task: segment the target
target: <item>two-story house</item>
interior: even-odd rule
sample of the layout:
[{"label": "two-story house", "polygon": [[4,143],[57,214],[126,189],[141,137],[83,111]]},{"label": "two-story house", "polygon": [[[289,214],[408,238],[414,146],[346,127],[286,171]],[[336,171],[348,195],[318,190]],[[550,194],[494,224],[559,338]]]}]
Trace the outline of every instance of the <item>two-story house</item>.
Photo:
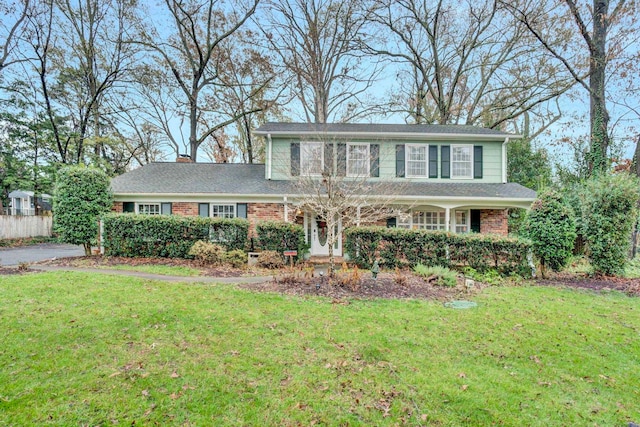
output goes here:
[{"label": "two-story house", "polygon": [[[266,164],[226,164],[192,163],[180,157],[176,163],[152,163],[115,178],[111,182],[117,212],[248,218],[252,230],[259,220],[283,220],[304,224],[312,255],[325,255],[328,251],[324,223],[313,213],[300,209],[300,202],[305,196],[295,183],[302,179],[322,179],[322,174],[334,174],[355,179],[365,178],[372,183],[388,183],[381,187],[385,197],[397,200],[397,210],[385,221],[388,226],[452,231],[507,234],[507,208],[529,208],[536,196],[535,192],[515,183],[507,183],[506,168],[508,142],[521,136],[470,126],[434,125],[266,123],[253,133],[266,139]],[[341,245],[337,245],[335,255],[341,255]]]}]

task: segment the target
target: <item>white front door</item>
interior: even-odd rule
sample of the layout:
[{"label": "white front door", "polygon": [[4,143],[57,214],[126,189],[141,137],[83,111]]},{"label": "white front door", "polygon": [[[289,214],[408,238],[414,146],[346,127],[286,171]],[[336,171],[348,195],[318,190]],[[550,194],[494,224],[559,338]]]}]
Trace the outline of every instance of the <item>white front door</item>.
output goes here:
[{"label": "white front door", "polygon": [[[305,215],[305,221],[308,221],[304,228],[310,232],[310,254],[313,256],[329,256],[329,249],[328,228],[326,222],[315,215],[309,213]],[[342,247],[341,224],[339,220],[335,231],[336,239],[333,252],[335,256],[342,256]]]}]

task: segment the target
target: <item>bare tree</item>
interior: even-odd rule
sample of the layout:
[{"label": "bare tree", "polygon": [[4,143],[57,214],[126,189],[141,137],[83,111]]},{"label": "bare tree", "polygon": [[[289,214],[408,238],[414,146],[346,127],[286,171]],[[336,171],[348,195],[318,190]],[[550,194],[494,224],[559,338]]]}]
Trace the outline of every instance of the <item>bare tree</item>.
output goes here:
[{"label": "bare tree", "polygon": [[[379,178],[380,150],[381,144],[368,144],[348,146],[344,140],[317,139],[312,149],[323,151],[310,152],[308,156],[301,156],[299,166],[294,163],[294,175],[292,179],[292,192],[295,204],[302,210],[314,214],[318,220],[326,223],[327,240],[330,268],[330,274],[333,275],[335,266],[335,244],[342,237],[336,230],[366,224],[374,224],[395,215],[394,211],[398,210],[397,194],[401,194],[406,184],[386,179]],[[346,150],[352,150],[348,159]],[[402,209],[411,209],[408,205]],[[300,149],[305,150],[301,143]]]},{"label": "bare tree", "polygon": [[547,53],[539,49],[524,26],[519,24],[494,0],[456,2],[447,0],[439,0],[435,3],[413,0],[377,0],[372,19],[386,36],[380,43],[368,46],[372,53],[384,56],[398,66],[398,92],[392,112],[406,113],[409,122],[424,123],[481,125],[492,128],[499,128],[528,111],[533,110],[564,93],[573,85],[573,81],[552,63]]},{"label": "bare tree", "polygon": [[227,69],[220,76],[223,83],[215,94],[216,104],[231,117],[242,116],[234,124],[235,132],[229,135],[229,143],[234,146],[241,156],[241,160],[246,163],[253,163],[264,158],[264,145],[261,138],[255,139],[252,134],[253,130],[273,117],[278,117],[281,107],[279,100],[284,89],[276,87],[276,72],[274,68],[272,58],[263,50],[256,48],[258,32],[244,31],[239,35],[243,40],[243,44],[233,46],[227,45],[223,46],[229,59]]},{"label": "bare tree", "polygon": [[25,29],[25,25],[30,11],[30,0],[24,0],[12,3],[2,0],[0,3],[0,14],[4,15],[0,23],[0,73],[7,67],[17,62],[24,60],[24,58],[16,53],[20,40]]},{"label": "bare tree", "polygon": [[165,0],[165,5],[171,17],[172,33],[168,39],[162,36],[168,28],[146,30],[141,28],[142,40],[131,40],[141,44],[159,56],[160,61],[168,69],[182,97],[182,103],[185,107],[188,120],[188,138],[191,159],[196,162],[198,148],[217,131],[234,122],[248,112],[244,111],[234,116],[222,118],[218,116],[214,119],[216,123],[211,123],[213,117],[208,117],[205,96],[208,89],[214,90],[222,83],[220,76],[228,60],[222,47],[225,43],[229,43],[231,39],[255,11],[259,0],[251,0],[247,6],[234,5],[233,12],[225,12],[232,8],[224,2],[216,0]]},{"label": "bare tree", "polygon": [[348,122],[367,113],[367,100],[365,96],[374,83],[378,72],[376,63],[367,63],[361,49],[363,40],[369,37],[366,28],[369,17],[369,11],[365,0],[346,1],[330,0],[285,0],[269,2],[268,27],[263,28],[266,38],[280,59],[288,78],[286,84],[292,87],[293,95],[301,104],[307,122],[317,123],[336,122]]},{"label": "bare tree", "polygon": [[[622,65],[625,51],[638,42],[640,30],[638,30],[638,3],[624,0],[593,0],[591,4],[579,2],[575,0],[551,0],[542,2],[525,0],[519,2],[505,1],[500,0],[528,30],[545,50],[550,53],[565,70],[569,72],[575,82],[589,94],[590,104],[590,149],[588,161],[590,171],[602,171],[608,168],[608,153],[610,142],[609,128],[610,112],[607,106],[607,85],[614,77],[621,78],[618,68]],[[553,43],[559,38],[565,40],[564,45],[559,46]],[[577,29],[577,37],[567,39],[567,34],[574,35]],[[628,64],[622,70],[628,71]],[[571,48],[565,49],[568,44]]]},{"label": "bare tree", "polygon": [[130,19],[131,5],[127,0],[114,0],[110,1],[86,0],[75,2],[64,0],[49,0],[35,3],[29,17],[28,32],[32,58],[30,63],[40,87],[41,104],[52,129],[59,156],[59,161],[63,163],[80,163],[85,161],[85,147],[88,137],[93,146],[95,158],[109,159],[108,146],[102,138],[109,137],[105,128],[105,116],[109,114],[107,103],[108,96],[117,84],[122,82],[132,58],[131,47],[122,42]]}]

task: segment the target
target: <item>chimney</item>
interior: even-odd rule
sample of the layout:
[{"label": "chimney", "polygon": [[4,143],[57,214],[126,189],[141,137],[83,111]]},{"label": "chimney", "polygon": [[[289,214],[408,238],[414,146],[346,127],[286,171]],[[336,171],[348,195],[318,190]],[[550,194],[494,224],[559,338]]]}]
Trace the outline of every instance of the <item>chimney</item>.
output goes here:
[{"label": "chimney", "polygon": [[193,162],[191,158],[188,154],[179,154],[179,155],[176,160],[177,163],[191,163]]}]

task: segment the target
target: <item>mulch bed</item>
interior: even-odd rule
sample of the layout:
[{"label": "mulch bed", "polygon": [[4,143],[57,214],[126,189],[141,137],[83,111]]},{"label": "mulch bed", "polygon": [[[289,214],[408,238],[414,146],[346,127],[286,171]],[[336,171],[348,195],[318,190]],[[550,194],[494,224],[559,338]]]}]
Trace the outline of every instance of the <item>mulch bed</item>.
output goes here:
[{"label": "mulch bed", "polygon": [[599,276],[591,277],[584,275],[580,275],[564,273],[557,273],[545,279],[538,279],[534,281],[535,284],[545,286],[563,286],[573,288],[583,289],[601,292],[610,291],[618,291],[623,292],[631,296],[640,296],[640,279],[633,279],[618,277]]},{"label": "mulch bed", "polygon": [[193,268],[201,271],[203,276],[218,277],[227,277],[252,276],[271,273],[257,270],[238,269],[228,266],[209,266],[203,265],[193,260],[172,258],[139,258],[99,256],[89,256],[66,258],[60,258],[39,263],[45,265],[53,265],[86,268],[107,268],[112,266],[127,265],[131,266],[158,265]]},{"label": "mulch bed", "polygon": [[377,279],[372,279],[370,271],[363,271],[359,284],[354,286],[343,280],[337,279],[314,277],[303,277],[286,272],[277,276],[272,281],[254,284],[246,284],[238,285],[242,288],[258,291],[275,292],[298,296],[320,296],[332,298],[334,302],[344,302],[349,299],[371,299],[376,298],[399,299],[413,298],[446,301],[469,298],[471,294],[478,292],[483,288],[483,284],[477,283],[472,288],[468,289],[464,286],[464,279],[459,279],[458,286],[454,287],[435,286],[426,282],[422,278],[409,273],[379,273]]},{"label": "mulch bed", "polygon": [[[424,279],[409,272],[397,273],[381,272],[375,281],[368,270],[361,270],[359,284],[354,286],[343,275],[341,279],[320,278],[318,275],[312,276],[311,269],[274,271],[254,268],[250,269],[238,269],[226,266],[204,266],[193,260],[160,258],[136,258],[92,256],[88,257],[61,258],[44,262],[40,264],[90,268],[123,265],[159,265],[191,267],[202,271],[202,275],[212,277],[273,276],[271,280],[255,284],[241,284],[242,288],[258,291],[283,293],[289,295],[305,295],[330,297],[336,301],[344,301],[355,298],[390,298],[401,299],[412,298],[445,301],[456,299],[468,299],[474,294],[481,291],[487,285],[477,282],[470,288],[465,287],[464,278],[459,278],[457,286],[452,288],[438,286],[428,283]],[[576,288],[599,292],[620,291],[632,296],[640,296],[640,279],[631,279],[615,277],[589,277],[585,275],[558,273],[545,278],[525,282],[532,285]],[[10,268],[0,266],[0,275],[20,274],[34,270],[22,268]]]}]

